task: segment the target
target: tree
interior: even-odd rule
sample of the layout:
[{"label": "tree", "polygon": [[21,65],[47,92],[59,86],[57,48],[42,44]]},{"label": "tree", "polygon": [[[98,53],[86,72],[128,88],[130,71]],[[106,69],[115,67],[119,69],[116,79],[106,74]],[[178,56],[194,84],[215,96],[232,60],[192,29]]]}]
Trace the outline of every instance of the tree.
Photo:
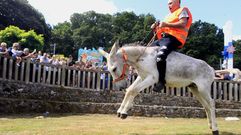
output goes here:
[{"label": "tree", "polygon": [[90,11],[82,14],[78,14],[76,13],[72,15],[70,21],[71,19],[73,34],[73,38],[75,46],[75,48],[83,48],[85,47],[90,48],[95,47],[97,48],[101,46],[104,47],[110,46],[110,42],[113,36],[112,31],[111,33],[112,25],[112,16],[108,14],[100,14],[94,12],[94,11]]},{"label": "tree", "polygon": [[234,53],[234,67],[237,68],[241,69],[241,40],[236,40],[238,41],[233,41],[233,45],[235,46],[235,50],[236,50]]},{"label": "tree", "polygon": [[69,55],[73,53],[74,51],[74,42],[72,38],[73,32],[71,28],[71,24],[68,22],[63,22],[65,23],[60,23],[53,27],[52,34],[52,39],[51,37],[52,44],[56,44],[56,53],[61,54]]},{"label": "tree", "polygon": [[0,31],[0,42],[5,42],[10,46],[15,42],[19,42],[22,48],[29,48],[31,50],[37,49],[38,50],[42,50],[44,43],[44,39],[42,34],[37,35],[33,30],[31,30],[27,32],[24,30],[22,30],[15,26],[10,26],[8,27],[7,27],[3,30]]},{"label": "tree", "polygon": [[113,40],[115,40],[119,39],[121,42],[122,43],[129,43],[133,42],[140,41],[150,32],[150,27],[153,22],[155,22],[155,20],[154,16],[149,14],[147,15],[143,15],[138,16],[133,12],[124,12],[120,13],[116,13],[118,14],[114,15],[113,22],[113,33],[114,35]]},{"label": "tree", "polygon": [[209,64],[216,69],[220,68],[219,67],[219,62],[222,57],[221,53],[223,49],[224,40],[224,36],[223,31],[213,24],[212,24],[205,22],[201,22],[200,20],[193,23],[190,29],[188,38],[186,44],[183,49],[180,50],[180,52],[196,58],[201,59],[205,61]]},{"label": "tree", "polygon": [[11,25],[19,27],[19,28],[27,31],[32,30],[39,34],[43,34],[43,35],[45,39],[45,43],[48,43],[50,35],[50,30],[51,32],[50,26],[45,23],[45,21],[44,16],[30,5],[27,0],[1,0],[0,3],[0,26],[0,30],[5,28]]}]

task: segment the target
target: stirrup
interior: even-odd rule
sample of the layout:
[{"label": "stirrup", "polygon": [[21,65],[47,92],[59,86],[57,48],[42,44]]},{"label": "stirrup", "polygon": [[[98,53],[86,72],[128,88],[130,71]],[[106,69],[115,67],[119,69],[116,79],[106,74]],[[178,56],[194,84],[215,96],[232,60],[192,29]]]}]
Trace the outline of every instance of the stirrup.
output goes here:
[{"label": "stirrup", "polygon": [[154,86],[153,91],[160,93],[164,88],[164,87],[163,83],[159,82]]}]

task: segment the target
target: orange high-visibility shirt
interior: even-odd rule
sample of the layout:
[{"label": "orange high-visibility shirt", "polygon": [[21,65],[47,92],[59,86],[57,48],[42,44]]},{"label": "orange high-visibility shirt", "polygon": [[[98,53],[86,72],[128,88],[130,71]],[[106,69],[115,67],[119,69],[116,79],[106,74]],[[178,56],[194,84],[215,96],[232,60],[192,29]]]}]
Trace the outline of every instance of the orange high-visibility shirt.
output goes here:
[{"label": "orange high-visibility shirt", "polygon": [[162,32],[167,33],[177,38],[177,40],[181,42],[183,44],[180,46],[178,46],[178,48],[182,48],[184,45],[186,41],[188,34],[188,32],[192,23],[192,16],[188,8],[186,7],[182,8],[180,8],[175,11],[171,14],[165,18],[164,22],[173,23],[178,22],[179,20],[179,16],[184,9],[187,11],[189,17],[188,20],[187,24],[184,29],[180,28],[168,27],[157,28],[157,38],[160,39],[162,38]]}]

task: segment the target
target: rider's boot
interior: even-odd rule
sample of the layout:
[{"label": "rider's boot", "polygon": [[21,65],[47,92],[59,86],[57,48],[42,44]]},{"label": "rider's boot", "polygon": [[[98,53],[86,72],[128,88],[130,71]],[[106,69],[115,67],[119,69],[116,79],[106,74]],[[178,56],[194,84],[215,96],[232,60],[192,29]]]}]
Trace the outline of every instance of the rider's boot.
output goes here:
[{"label": "rider's boot", "polygon": [[166,62],[165,58],[163,61],[160,57],[157,57],[157,67],[159,74],[159,82],[157,83],[153,89],[153,91],[157,92],[161,92],[162,89],[164,89],[166,83],[165,79],[166,67]]}]

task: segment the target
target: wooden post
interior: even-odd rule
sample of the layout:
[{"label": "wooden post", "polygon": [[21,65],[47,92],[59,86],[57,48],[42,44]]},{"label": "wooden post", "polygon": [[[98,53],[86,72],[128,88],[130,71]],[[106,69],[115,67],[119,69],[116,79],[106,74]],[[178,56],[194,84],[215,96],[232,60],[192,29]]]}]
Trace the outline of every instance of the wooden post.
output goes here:
[{"label": "wooden post", "polygon": [[82,82],[82,88],[83,88],[87,87],[85,85],[86,75],[86,71],[83,71]]},{"label": "wooden post", "polygon": [[33,64],[32,77],[32,82],[35,82],[36,74],[37,70],[36,72],[36,64],[34,62]]},{"label": "wooden post", "polygon": [[72,83],[72,87],[75,87],[76,79],[76,70],[73,70]]},{"label": "wooden post", "polygon": [[233,97],[233,87],[234,87],[232,82],[229,82],[229,99],[230,101],[234,100]]},{"label": "wooden post", "polygon": [[97,91],[100,91],[100,89],[101,77],[100,79],[101,72],[98,72],[97,75],[97,89],[96,87]]},{"label": "wooden post", "polygon": [[19,72],[19,66],[17,66],[16,62],[15,64],[15,73],[14,77],[15,75],[14,79],[16,82],[19,78],[18,79]]},{"label": "wooden post", "polygon": [[92,89],[95,89],[96,79],[96,72],[91,73],[93,74],[92,83]]},{"label": "wooden post", "polygon": [[218,99],[222,99],[223,93],[222,84],[223,83],[219,81],[218,84]]},{"label": "wooden post", "polygon": [[42,74],[41,76],[42,65],[38,65],[38,71],[37,82],[40,83],[41,81]]},{"label": "wooden post", "polygon": [[61,69],[59,66],[57,70],[58,70],[58,76],[57,85],[60,85],[61,83],[61,72],[62,74]]},{"label": "wooden post", "polygon": [[64,86],[65,86],[65,81],[66,77],[65,70],[66,72],[65,67],[66,66],[62,66],[61,79],[61,85]]},{"label": "wooden post", "polygon": [[224,98],[222,99],[227,100],[228,100],[227,91],[228,91],[227,88],[228,90],[227,84],[228,83],[224,82],[224,92],[223,90]]},{"label": "wooden post", "polygon": [[12,76],[13,66],[13,61],[14,60],[10,59],[9,64],[9,74],[8,79],[11,80],[12,80]]},{"label": "wooden post", "polygon": [[43,74],[42,79],[42,83],[45,83],[46,81],[46,74],[48,66],[47,68],[45,64],[43,67]]},{"label": "wooden post", "polygon": [[68,69],[67,82],[67,86],[70,86],[70,77],[71,71],[72,70]]},{"label": "wooden post", "polygon": [[30,63],[31,59],[27,59],[26,66],[25,70],[26,68],[25,73],[25,82],[28,83],[29,83],[30,73]]},{"label": "wooden post", "polygon": [[90,82],[91,78],[90,80],[91,74],[91,72],[89,71],[86,73],[88,74],[87,83],[87,88],[90,89]]},{"label": "wooden post", "polygon": [[238,101],[238,84],[239,83],[235,82],[234,87],[234,101]]},{"label": "wooden post", "polygon": [[82,71],[78,70],[78,76],[77,83],[77,87],[80,87],[80,85],[81,79],[80,81],[81,77],[81,72]]},{"label": "wooden post", "polygon": [[47,80],[47,84],[50,84],[52,71],[52,66],[51,68],[49,65],[48,69],[47,73],[48,71]]},{"label": "wooden post", "polygon": [[53,67],[53,75],[52,84],[55,85],[56,85],[56,74],[57,70],[56,67]]},{"label": "wooden post", "polygon": [[7,58],[4,58],[3,65],[3,79],[6,79],[7,67]]},{"label": "wooden post", "polygon": [[23,81],[24,81],[24,73],[25,69],[24,71],[25,67],[25,62],[21,62],[21,67],[20,80]]}]

